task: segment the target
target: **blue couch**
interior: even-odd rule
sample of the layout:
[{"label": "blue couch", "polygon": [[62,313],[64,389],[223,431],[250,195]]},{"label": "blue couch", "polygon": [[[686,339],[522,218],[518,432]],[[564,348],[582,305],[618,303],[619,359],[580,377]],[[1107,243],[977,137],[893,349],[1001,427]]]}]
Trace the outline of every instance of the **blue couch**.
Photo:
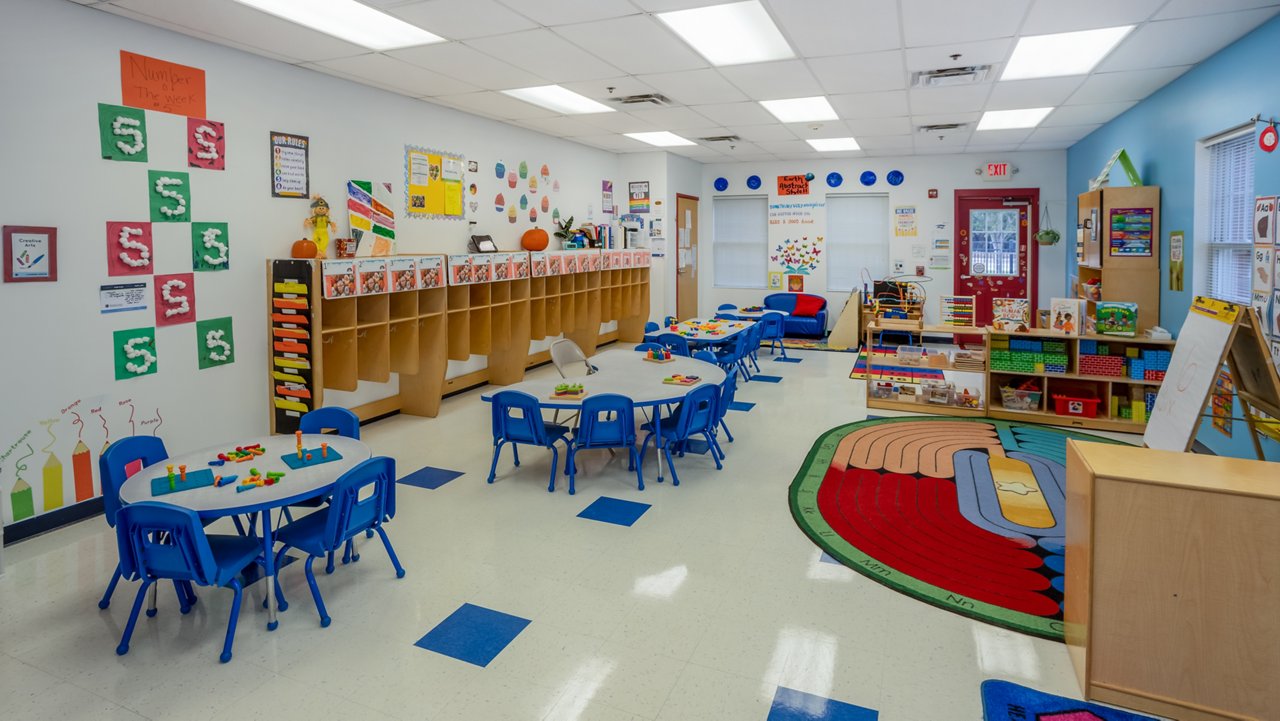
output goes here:
[{"label": "blue couch", "polygon": [[[821,308],[814,317],[799,317],[792,315],[786,316],[784,322],[784,332],[786,336],[806,336],[820,338],[825,337],[827,326],[827,303],[823,297]],[[790,313],[794,312],[797,296],[802,294],[784,292],[772,294],[765,297],[763,301],[764,307]]]}]

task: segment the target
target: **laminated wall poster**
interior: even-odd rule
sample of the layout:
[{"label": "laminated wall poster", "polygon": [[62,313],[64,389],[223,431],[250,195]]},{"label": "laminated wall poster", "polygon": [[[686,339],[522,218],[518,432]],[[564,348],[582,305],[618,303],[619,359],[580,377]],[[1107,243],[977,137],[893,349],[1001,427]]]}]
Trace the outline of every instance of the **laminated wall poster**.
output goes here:
[{"label": "laminated wall poster", "polygon": [[1030,303],[1028,299],[1018,298],[992,298],[992,327],[999,331],[1024,331],[1031,329],[1030,314]]},{"label": "laminated wall poster", "polygon": [[1112,256],[1133,257],[1148,257],[1152,255],[1153,208],[1119,208],[1112,210],[1110,218],[1110,230],[1108,240],[1108,254]]}]

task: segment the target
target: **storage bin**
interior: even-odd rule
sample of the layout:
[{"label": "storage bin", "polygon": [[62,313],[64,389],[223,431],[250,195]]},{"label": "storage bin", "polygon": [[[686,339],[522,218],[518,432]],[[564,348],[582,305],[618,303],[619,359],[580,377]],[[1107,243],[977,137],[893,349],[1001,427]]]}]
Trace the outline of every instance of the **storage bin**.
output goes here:
[{"label": "storage bin", "polygon": [[1089,418],[1095,418],[1097,414],[1097,407],[1100,402],[1098,398],[1087,398],[1053,394],[1055,414],[1065,416],[1075,416]]},{"label": "storage bin", "polygon": [[1021,390],[1006,386],[1001,388],[1002,405],[1004,409],[1016,411],[1035,411],[1039,410],[1042,392],[1040,391]]}]

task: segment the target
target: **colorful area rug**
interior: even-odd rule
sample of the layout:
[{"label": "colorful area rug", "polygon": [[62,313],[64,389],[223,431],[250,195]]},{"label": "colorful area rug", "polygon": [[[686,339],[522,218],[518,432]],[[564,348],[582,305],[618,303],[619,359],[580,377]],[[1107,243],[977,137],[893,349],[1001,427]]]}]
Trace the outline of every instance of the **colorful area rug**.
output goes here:
[{"label": "colorful area rug", "polygon": [[[944,379],[944,373],[939,369],[894,365],[897,354],[896,347],[876,346],[871,350],[875,355],[874,380],[879,380],[903,383],[918,383],[925,379],[938,380]],[[865,349],[860,352],[854,367],[849,377],[855,380],[868,380],[867,367],[867,353]]]},{"label": "colorful area rug", "polygon": [[797,524],[814,542],[844,564],[897,591],[960,614],[1028,634],[1061,641],[1065,527],[1065,443],[1068,438],[1108,443],[1117,441],[1061,429],[986,419],[906,417],[868,420],[837,427],[818,437],[790,487],[790,507]]},{"label": "colorful area rug", "polygon": [[787,349],[853,353],[857,351],[857,347],[851,347],[843,349],[839,349],[829,346],[826,340],[794,338],[787,337],[782,339],[783,344]]},{"label": "colorful area rug", "polygon": [[997,680],[987,680],[982,683],[981,691],[983,703],[984,721],[1157,721],[1151,717],[1096,704],[1053,695],[1009,682]]}]

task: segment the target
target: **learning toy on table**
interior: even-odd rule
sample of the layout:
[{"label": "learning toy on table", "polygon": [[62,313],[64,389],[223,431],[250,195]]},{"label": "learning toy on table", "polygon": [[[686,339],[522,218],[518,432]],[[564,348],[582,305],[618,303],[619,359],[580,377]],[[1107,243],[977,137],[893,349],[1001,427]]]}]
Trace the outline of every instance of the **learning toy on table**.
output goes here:
[{"label": "learning toy on table", "polygon": [[662,383],[667,384],[685,386],[691,386],[701,381],[700,376],[675,374],[664,379]]},{"label": "learning toy on table", "polygon": [[330,447],[328,443],[322,443],[321,447],[308,449],[300,446],[295,452],[282,454],[281,458],[290,469],[296,470],[339,460],[343,457],[336,448]]},{"label": "learning toy on table", "polygon": [[232,462],[236,463],[248,461],[265,453],[260,444],[254,444],[250,446],[238,446],[233,450],[218,454],[217,460],[224,462]]},{"label": "learning toy on table", "polygon": [[206,486],[214,486],[218,485],[215,477],[212,471],[206,468],[188,471],[182,473],[174,471],[175,466],[171,464],[166,464],[166,474],[151,479],[151,493],[152,497],[190,490]]},{"label": "learning toy on table", "polygon": [[650,362],[663,363],[672,362],[674,359],[670,351],[664,348],[658,349],[651,349],[645,352],[643,359]]},{"label": "learning toy on table", "polygon": [[748,306],[741,308],[741,312],[756,313],[761,312],[765,310],[763,306],[754,305],[756,306]]},{"label": "learning toy on table", "polygon": [[575,400],[584,397],[588,394],[583,385],[579,383],[563,383],[556,386],[551,397],[554,400]]}]

